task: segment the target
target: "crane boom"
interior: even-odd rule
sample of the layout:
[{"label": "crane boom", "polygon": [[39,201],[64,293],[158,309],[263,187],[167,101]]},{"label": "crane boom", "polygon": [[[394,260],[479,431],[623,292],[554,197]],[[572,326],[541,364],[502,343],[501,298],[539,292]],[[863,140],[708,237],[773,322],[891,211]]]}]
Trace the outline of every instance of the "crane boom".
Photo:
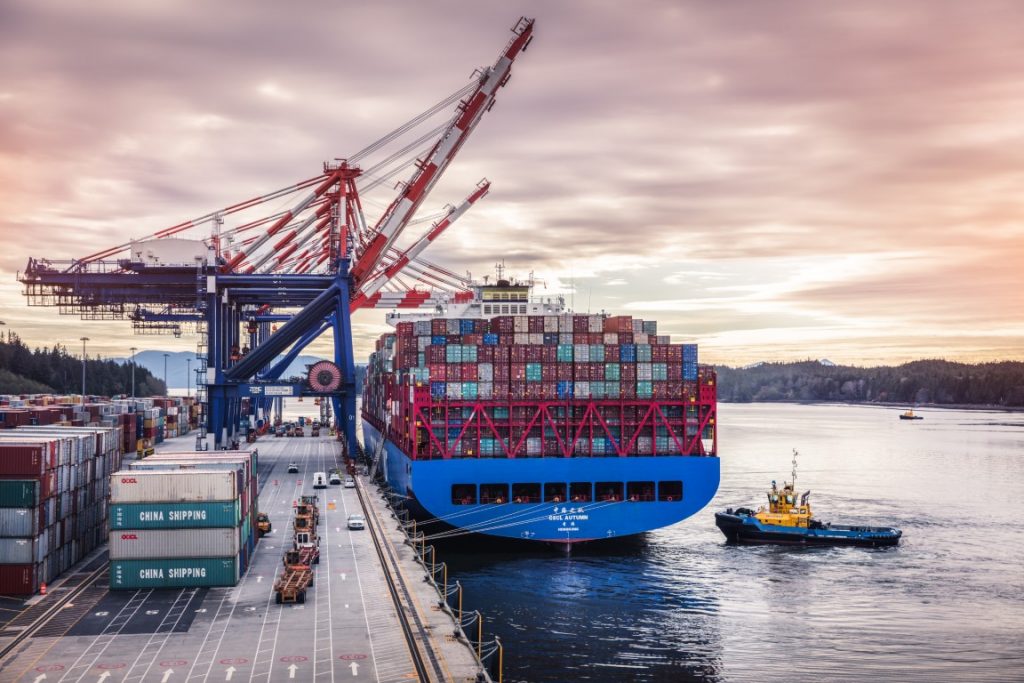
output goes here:
[{"label": "crane boom", "polygon": [[375,269],[389,246],[393,243],[477,125],[482,117],[493,105],[497,89],[507,83],[512,63],[532,38],[534,20],[523,17],[513,30],[515,35],[494,65],[484,70],[473,94],[460,104],[461,112],[448,127],[400,194],[387,209],[375,227],[372,239],[360,255],[352,270],[352,279],[358,287]]},{"label": "crane boom", "polygon": [[484,178],[478,185],[477,189],[456,208],[433,226],[430,230],[399,256],[381,272],[366,283],[350,303],[350,311],[353,312],[364,306],[371,297],[421,253],[453,223],[457,220],[478,200],[487,194],[490,188],[490,182]]}]

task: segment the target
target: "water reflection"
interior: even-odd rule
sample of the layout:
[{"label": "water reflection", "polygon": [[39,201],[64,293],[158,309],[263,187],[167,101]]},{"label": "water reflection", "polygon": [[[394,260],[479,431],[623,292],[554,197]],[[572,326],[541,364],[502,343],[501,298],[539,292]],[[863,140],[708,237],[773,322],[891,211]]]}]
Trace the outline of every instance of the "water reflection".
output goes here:
[{"label": "water reflection", "polygon": [[[489,631],[499,633],[506,645],[506,681],[864,681],[1024,681],[1024,525],[1016,524],[1024,509],[1024,414],[924,410],[925,421],[901,425],[894,410],[843,406],[720,406],[723,477],[721,489],[709,508],[689,521],[636,538],[576,549],[571,556],[514,542],[461,536],[438,545],[438,553],[465,587],[466,607],[484,611]],[[902,545],[890,549],[748,547],[727,545],[712,521],[715,508],[759,505],[770,480],[788,477],[790,450],[801,450],[799,489],[811,488],[817,516],[829,521],[895,525],[905,530]]]}]

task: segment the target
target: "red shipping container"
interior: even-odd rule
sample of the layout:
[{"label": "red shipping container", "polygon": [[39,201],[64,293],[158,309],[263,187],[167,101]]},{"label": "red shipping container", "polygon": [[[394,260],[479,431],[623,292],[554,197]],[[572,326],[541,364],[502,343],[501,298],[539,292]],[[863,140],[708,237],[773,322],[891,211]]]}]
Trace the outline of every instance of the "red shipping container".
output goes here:
[{"label": "red shipping container", "polygon": [[395,326],[397,337],[412,337],[414,330],[414,326],[412,322],[400,322]]},{"label": "red shipping container", "polygon": [[652,362],[664,363],[668,361],[668,356],[667,352],[668,346],[655,344],[651,346],[651,352]]},{"label": "red shipping container", "polygon": [[436,345],[430,345],[426,347],[426,359],[428,364],[446,363],[446,352],[444,346]]},{"label": "red shipping container", "polygon": [[431,327],[432,335],[445,335],[447,331],[447,320],[443,318],[436,318],[431,320]]},{"label": "red shipping container", "polygon": [[525,348],[525,360],[529,363],[538,363],[543,361],[543,346],[537,345],[527,345]]},{"label": "red shipping container", "polygon": [[670,360],[667,366],[667,370],[669,381],[680,379],[682,376],[682,362],[674,362]]},{"label": "red shipping container", "polygon": [[523,363],[527,362],[527,345],[518,345],[510,347],[510,358],[513,363]]},{"label": "red shipping container", "polygon": [[557,399],[557,390],[556,385],[554,381],[543,381],[541,385],[543,394],[543,398],[548,399]]},{"label": "red shipping container", "polygon": [[495,358],[495,346],[479,346],[477,352],[477,360],[481,363],[493,363]]},{"label": "red shipping container", "polygon": [[620,345],[605,345],[605,363],[616,363],[620,361]]},{"label": "red shipping container", "polygon": [[576,381],[590,381],[590,369],[589,364],[582,363],[574,365],[574,375],[573,379]]},{"label": "red shipping container", "polygon": [[624,399],[636,399],[636,389],[635,382],[630,382],[622,381],[620,388],[620,397]]},{"label": "red shipping container", "polygon": [[682,345],[671,345],[667,347],[667,361],[670,363],[682,363]]},{"label": "red shipping container", "polygon": [[545,364],[541,366],[542,376],[542,382],[554,382],[558,380],[557,371],[557,365],[553,364]]},{"label": "red shipping container", "polygon": [[474,382],[478,381],[478,365],[475,363],[463,363],[461,366],[461,380],[467,382]]},{"label": "red shipping container", "polygon": [[428,367],[431,381],[446,381],[446,364],[430,364]]},{"label": "red shipping container", "polygon": [[52,465],[51,458],[55,444],[52,448],[49,444],[28,444],[24,445],[0,442],[0,475],[13,477],[20,476],[35,478],[40,477],[47,468]]},{"label": "red shipping container", "polygon": [[581,333],[587,333],[589,329],[589,316],[583,315],[575,315],[573,318],[573,330],[574,334]]},{"label": "red shipping container", "polygon": [[516,382],[524,382],[526,378],[526,364],[524,363],[512,362],[509,367],[510,369],[510,380]]},{"label": "red shipping container", "polygon": [[495,399],[502,400],[508,400],[510,391],[509,388],[510,385],[506,382],[501,382],[495,381],[493,385],[493,395]]},{"label": "red shipping container", "polygon": [[446,376],[446,381],[462,381],[462,364],[452,364],[447,365]]},{"label": "red shipping container", "polygon": [[543,316],[531,315],[533,316],[528,316],[528,333],[544,333],[544,320]]},{"label": "red shipping container", "polygon": [[33,564],[1,564],[0,569],[0,594],[11,595],[31,595],[37,592],[38,586],[38,575],[39,565]]},{"label": "red shipping container", "polygon": [[556,377],[558,381],[573,381],[573,365],[570,363],[556,363]]},{"label": "red shipping container", "polygon": [[548,364],[553,364],[557,362],[557,346],[544,346],[542,349],[542,362]]}]

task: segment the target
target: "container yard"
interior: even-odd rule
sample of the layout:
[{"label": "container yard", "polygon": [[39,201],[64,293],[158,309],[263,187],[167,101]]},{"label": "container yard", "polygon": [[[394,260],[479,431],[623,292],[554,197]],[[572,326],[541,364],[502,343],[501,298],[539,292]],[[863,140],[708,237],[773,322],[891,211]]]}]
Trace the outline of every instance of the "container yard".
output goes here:
[{"label": "container yard", "polygon": [[120,434],[116,427],[65,427],[47,426],[24,426],[0,430],[0,593],[8,595],[33,595],[46,583],[51,583],[106,540],[108,509],[107,497],[109,472],[120,468],[122,454]]}]

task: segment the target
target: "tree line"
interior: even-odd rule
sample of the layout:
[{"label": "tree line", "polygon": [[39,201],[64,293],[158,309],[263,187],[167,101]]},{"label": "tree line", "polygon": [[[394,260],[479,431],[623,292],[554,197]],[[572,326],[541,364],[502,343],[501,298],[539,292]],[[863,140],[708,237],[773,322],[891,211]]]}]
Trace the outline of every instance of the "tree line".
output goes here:
[{"label": "tree line", "polygon": [[[14,331],[8,331],[5,337],[0,334],[0,393],[7,394],[37,393],[76,394],[82,391],[82,358],[70,355],[65,347],[58,345],[31,350]],[[130,363],[119,363],[112,360],[90,359],[86,365],[86,393],[105,396],[120,394],[131,394],[132,367]],[[163,381],[155,377],[145,368],[138,365],[135,369],[135,395],[142,397],[157,395],[166,395],[166,387]]]},{"label": "tree line", "polygon": [[898,403],[902,404],[979,405],[1018,407],[1024,406],[1024,362],[1011,361],[970,364],[938,360],[920,360],[896,366],[862,367],[823,364],[816,361],[785,363],[766,363],[744,368],[717,367],[719,400],[730,402],[816,401]]}]

